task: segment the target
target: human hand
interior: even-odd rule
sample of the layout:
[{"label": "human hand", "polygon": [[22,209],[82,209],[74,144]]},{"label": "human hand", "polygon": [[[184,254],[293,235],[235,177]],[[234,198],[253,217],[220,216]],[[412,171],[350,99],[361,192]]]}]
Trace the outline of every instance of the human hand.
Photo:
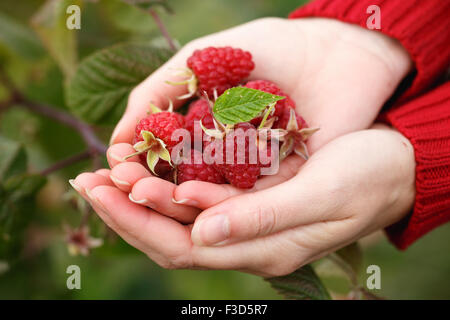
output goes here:
[{"label": "human hand", "polygon": [[155,183],[162,183],[162,179],[149,177],[136,181],[122,181],[125,192],[118,189],[109,178],[110,172],[80,174],[75,180],[73,185],[92,205],[103,220],[129,243],[145,253],[153,260],[165,268],[226,269],[238,270],[268,277],[287,274],[302,266],[344,246],[374,231],[385,227],[401,219],[411,208],[414,198],[414,174],[415,164],[412,146],[401,134],[384,126],[379,125],[371,129],[348,134],[332,141],[314,153],[293,178],[271,187],[260,185],[261,190],[252,192],[236,189],[228,185],[217,185],[192,180],[172,189],[160,189],[156,187],[147,192],[159,192],[155,206],[178,205],[170,202],[172,195],[195,202],[199,208],[208,208],[197,217],[194,225],[185,225],[151,209],[129,201],[127,193],[131,191],[133,197],[137,197],[142,180],[155,179]]},{"label": "human hand", "polygon": [[333,138],[346,133],[367,128],[372,124],[383,105],[409,71],[412,64],[408,54],[398,42],[378,32],[367,30],[360,27],[330,19],[313,18],[292,20],[275,18],[264,18],[221,32],[192,41],[183,47],[176,55],[133,90],[129,98],[127,110],[112,135],[111,143],[132,143],[135,125],[141,119],[146,116],[151,101],[160,108],[167,107],[169,97],[179,106],[182,102],[174,98],[187,92],[186,86],[174,86],[166,84],[166,80],[178,81],[172,75],[174,69],[186,67],[186,60],[194,50],[210,46],[226,46],[239,47],[252,53],[255,66],[249,79],[265,79],[274,82],[297,103],[297,112],[303,116],[311,127],[322,128],[309,140],[309,150],[313,152]]},{"label": "human hand", "polygon": [[[111,146],[107,153],[111,168],[123,161],[123,157],[134,152],[131,145],[136,122],[145,116],[150,101],[162,108],[167,104],[167,97],[172,98],[187,93],[185,86],[173,86],[166,84],[165,80],[171,79],[172,69],[184,67],[187,58],[196,49],[212,45],[217,46],[231,45],[251,51],[256,67],[251,74],[251,79],[267,79],[276,83],[295,100],[298,112],[305,118],[311,127],[321,127],[320,131],[316,132],[308,141],[308,147],[310,154],[330,140],[345,133],[366,128],[371,124],[382,106],[408,71],[411,63],[407,54],[397,42],[382,34],[329,19],[305,19],[291,20],[272,18],[266,18],[193,41],[180,50],[173,58],[134,89],[130,96],[127,110],[113,133],[112,142],[117,144]],[[156,190],[161,187],[174,190],[175,186],[154,178],[147,179],[143,167],[129,163],[132,159],[113,170],[113,179],[115,174],[119,176],[115,180],[118,187],[125,191],[130,188],[120,184],[120,180],[138,181],[138,177],[146,178],[139,182],[139,190],[147,190],[147,192],[136,191],[135,196],[145,196],[147,200],[143,205],[154,204],[158,202]],[[281,163],[280,172],[274,176],[267,176],[256,183],[255,190],[274,185],[290,178],[304,161],[295,157]],[[159,206],[160,213],[168,215],[186,223],[192,222],[198,212],[181,204],[175,205]],[[167,212],[163,212],[166,207],[171,209]]]}]

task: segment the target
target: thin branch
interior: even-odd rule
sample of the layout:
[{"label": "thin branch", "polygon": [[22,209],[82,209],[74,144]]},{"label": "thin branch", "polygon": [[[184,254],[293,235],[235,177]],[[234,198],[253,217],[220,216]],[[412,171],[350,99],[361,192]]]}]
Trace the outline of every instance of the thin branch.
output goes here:
[{"label": "thin branch", "polygon": [[387,300],[386,298],[376,295],[368,291],[364,288],[360,288],[360,291],[362,295],[363,295],[366,300]]},{"label": "thin branch", "polygon": [[81,214],[82,214],[80,222],[78,229],[80,229],[88,225],[89,219],[92,215],[93,211],[93,208],[92,207],[87,205],[88,206],[84,206],[83,210],[81,210]]},{"label": "thin branch", "polygon": [[78,131],[86,143],[89,148],[99,154],[104,154],[107,149],[106,145],[99,140],[90,126],[76,118],[68,113],[58,109],[42,104],[37,103],[29,100],[20,94],[16,96],[16,100],[19,105],[29,110],[47,117],[66,125]]},{"label": "thin branch", "polygon": [[16,101],[12,98],[10,98],[8,99],[0,102],[0,112],[7,110],[8,108],[12,106],[15,102]]},{"label": "thin branch", "polygon": [[362,295],[365,299],[374,300],[384,300],[384,298],[378,296],[368,291],[363,287],[359,284],[356,273],[352,267],[343,259],[335,253],[332,253],[326,257],[329,259],[342,269],[347,276],[351,283],[353,288],[352,292],[360,299]]},{"label": "thin branch", "polygon": [[334,262],[337,265],[343,270],[352,284],[353,288],[358,288],[359,286],[358,280],[356,275],[353,269],[349,264],[336,254],[335,253],[331,253],[331,254],[327,256],[327,258]]},{"label": "thin branch", "polygon": [[90,151],[90,155],[95,157],[95,156],[106,153],[107,146],[100,141],[91,127],[75,117],[64,111],[47,105],[34,102],[25,97],[14,85],[7,76],[3,69],[0,73],[0,81],[11,93],[10,99],[4,103],[5,107],[15,104],[38,114],[45,116],[70,127],[76,130],[82,137]]},{"label": "thin branch", "polygon": [[83,152],[67,158],[60,161],[41,171],[40,174],[44,176],[48,175],[63,168],[70,166],[70,165],[78,162],[84,160],[88,159],[92,157],[92,152],[88,150],[87,150]]},{"label": "thin branch", "polygon": [[150,10],[149,8],[149,12],[153,18],[155,22],[160,30],[161,33],[166,40],[171,50],[176,51],[177,49],[175,44],[172,38],[168,32],[167,29],[164,24],[155,10],[151,8]]}]

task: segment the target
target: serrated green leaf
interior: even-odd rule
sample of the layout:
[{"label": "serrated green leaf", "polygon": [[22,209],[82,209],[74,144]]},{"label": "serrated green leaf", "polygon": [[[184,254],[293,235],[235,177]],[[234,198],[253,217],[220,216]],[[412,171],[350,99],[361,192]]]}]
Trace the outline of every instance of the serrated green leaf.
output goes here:
[{"label": "serrated green leaf", "polygon": [[35,60],[43,55],[44,51],[39,41],[30,29],[16,21],[12,18],[1,12],[0,13],[0,43],[16,54],[26,59]]},{"label": "serrated green leaf", "polygon": [[24,172],[27,168],[27,156],[24,149],[20,143],[13,141],[2,136],[0,136],[0,183],[4,182],[10,177],[16,174]]},{"label": "serrated green leaf", "polygon": [[8,194],[8,198],[13,201],[18,201],[34,195],[45,183],[46,179],[44,176],[37,174],[22,173],[11,177],[4,181],[3,186],[4,191]]},{"label": "serrated green leaf", "polygon": [[11,239],[19,239],[34,212],[34,196],[46,182],[46,178],[40,175],[36,174],[21,173],[10,177],[0,183],[0,254],[3,256],[8,256],[7,252],[12,253],[17,252],[18,247],[13,246],[15,242]]},{"label": "serrated green leaf", "polygon": [[258,90],[242,87],[235,87],[225,91],[216,101],[213,108],[213,112],[216,119],[225,124],[235,124],[241,122],[247,122],[258,116],[266,107],[275,102],[284,99],[285,97],[272,94]]},{"label": "serrated green leaf", "polygon": [[312,267],[310,265],[306,265],[290,274],[283,276],[266,279],[272,286],[275,289],[288,299],[303,300],[330,300],[331,298],[327,290],[324,286]]},{"label": "serrated green leaf", "polygon": [[170,50],[156,47],[149,44],[131,43],[124,43],[101,50],[91,55],[81,62],[66,91],[66,102],[73,113],[89,123],[102,124],[114,124],[119,120],[125,109],[129,93],[137,85],[166,61],[173,54]]},{"label": "serrated green leaf", "polygon": [[70,78],[74,74],[77,64],[78,59],[77,48],[77,30],[71,30],[67,28],[67,18],[70,16],[65,12],[70,5],[75,5],[82,6],[81,0],[47,0],[35,15],[31,18],[31,24],[45,47],[61,69],[66,78]]}]

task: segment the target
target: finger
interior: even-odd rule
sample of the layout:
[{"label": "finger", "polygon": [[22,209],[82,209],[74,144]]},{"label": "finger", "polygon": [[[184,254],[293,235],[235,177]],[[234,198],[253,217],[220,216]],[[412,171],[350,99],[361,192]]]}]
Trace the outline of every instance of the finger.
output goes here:
[{"label": "finger", "polygon": [[109,177],[110,173],[110,170],[109,169],[101,168],[103,169],[96,170],[94,173],[107,177]]},{"label": "finger", "polygon": [[190,257],[191,243],[189,235],[189,228],[168,217],[163,216],[150,209],[131,202],[126,194],[114,187],[106,186],[98,186],[90,191],[96,205],[106,211],[112,220],[128,238],[136,239],[141,245],[137,247],[158,263],[166,267],[170,267],[175,264],[178,267],[187,267],[191,265]]},{"label": "finger", "polygon": [[259,237],[278,232],[282,230],[321,221],[334,219],[338,204],[328,200],[331,191],[328,187],[326,179],[318,179],[313,175],[318,173],[313,171],[313,174],[300,174],[288,181],[271,188],[252,193],[248,193],[228,199],[211,208],[206,210],[197,218],[192,231],[192,239],[195,244],[202,245],[213,245],[230,243]]},{"label": "finger", "polygon": [[[91,190],[86,189],[86,193],[87,197],[85,199],[91,206],[97,214],[103,221],[108,227],[114,231],[128,243],[134,247],[140,250],[145,252],[146,248],[146,244],[143,243],[123,230],[120,226],[111,219],[107,210],[107,209],[98,204],[97,198],[92,194]],[[104,195],[107,197],[109,195]]]},{"label": "finger", "polygon": [[127,143],[119,143],[110,146],[107,151],[107,159],[109,164],[111,168],[113,168],[120,163],[129,162],[140,162],[140,159],[137,155],[129,158],[125,160],[124,158],[127,156],[132,154],[136,152],[132,145]]},{"label": "finger", "polygon": [[109,178],[102,175],[90,172],[86,172],[79,174],[76,178],[69,181],[73,188],[84,197],[87,198],[86,190],[89,190],[96,186],[101,185],[107,185],[114,186],[113,182]]},{"label": "finger", "polygon": [[130,200],[138,204],[150,207],[160,213],[183,223],[192,223],[201,210],[184,204],[177,204],[172,201],[173,195],[176,185],[168,181],[155,177],[148,177],[139,180],[134,185],[130,194]]},{"label": "finger", "polygon": [[302,233],[297,229],[290,229],[285,231],[267,236],[250,240],[222,246],[198,246],[194,245],[192,248],[192,257],[193,265],[211,269],[217,269],[238,270],[254,274],[259,276],[268,277],[287,274],[294,271],[307,261],[312,254],[309,248],[296,242]]},{"label": "finger", "polygon": [[272,274],[274,267],[270,261],[276,261],[275,257],[279,253],[273,245],[283,240],[276,239],[269,241],[259,239],[224,247],[193,247],[190,238],[190,227],[181,225],[172,219],[158,214],[150,209],[134,204],[127,199],[126,194],[114,187],[99,185],[88,192],[88,199],[93,207],[102,219],[129,244],[144,252],[153,260],[165,268],[236,269],[263,276],[267,276]]},{"label": "finger", "polygon": [[113,185],[111,181],[108,177],[94,173],[87,172],[79,175],[76,179],[70,180],[71,185],[73,186],[75,190],[79,192],[82,197],[90,204],[100,217],[109,227],[114,229],[114,224],[105,212],[100,208],[94,205],[90,197],[90,190],[98,186],[103,185]]},{"label": "finger", "polygon": [[150,102],[164,110],[169,104],[169,99],[173,101],[175,107],[179,106],[182,102],[177,97],[187,93],[187,85],[171,85],[166,83],[167,80],[176,81],[186,80],[182,77],[173,75],[176,69],[185,68],[187,57],[192,53],[193,49],[186,47],[178,53],[156,71],[152,74],[133,90],[129,97],[127,108],[122,118],[117,125],[112,135],[111,144],[120,142],[131,143],[134,135],[134,129],[138,121],[146,116],[149,109]]},{"label": "finger", "polygon": [[[139,205],[130,202],[126,194],[112,186],[112,182],[106,177],[93,173],[82,173],[75,179],[70,182],[78,192],[78,189],[87,202],[89,202],[101,219],[127,242],[138,249],[148,254],[151,259],[164,266],[170,266],[172,262],[167,257],[175,257],[179,254],[187,255],[189,251],[184,248],[180,249],[170,247],[171,240],[163,239],[167,244],[167,251],[161,246],[154,246],[149,245],[146,231],[140,232],[141,230],[136,225],[143,227],[143,220],[147,219],[149,215],[153,215],[152,221],[162,221],[161,232],[166,228],[168,237],[172,236],[177,245],[191,246],[190,235],[190,230],[177,223],[172,219],[161,216],[155,212],[141,206],[142,210],[133,210]],[[151,225],[147,231],[152,231],[159,227]],[[156,237],[150,244],[158,242]],[[171,228],[177,231],[172,234],[170,232]],[[158,232],[153,235],[159,237]],[[172,228],[167,227],[168,223]],[[180,257],[179,261],[183,261]],[[184,242],[180,240],[183,238]]]},{"label": "finger", "polygon": [[110,178],[119,189],[123,191],[128,193],[131,191],[132,187],[135,183],[141,179],[146,178],[151,176],[150,172],[141,164],[136,162],[126,162],[117,164],[111,171],[110,174]]},{"label": "finger", "polygon": [[297,173],[304,160],[300,157],[294,155],[285,159],[281,164],[278,172],[274,175],[265,176],[258,180],[253,189],[240,189],[227,184],[215,184],[199,181],[188,181],[181,184],[175,189],[174,196],[175,202],[197,207],[201,209],[206,209],[234,196],[266,189],[281,183],[290,179]]}]

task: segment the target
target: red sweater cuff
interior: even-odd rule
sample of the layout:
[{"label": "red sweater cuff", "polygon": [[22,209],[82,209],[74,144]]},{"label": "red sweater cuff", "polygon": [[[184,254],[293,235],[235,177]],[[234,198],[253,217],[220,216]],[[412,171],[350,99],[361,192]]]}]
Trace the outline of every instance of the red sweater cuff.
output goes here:
[{"label": "red sweater cuff", "polygon": [[380,7],[381,32],[398,40],[409,53],[414,62],[417,73],[412,84],[402,96],[400,100],[405,101],[418,95],[435,84],[437,79],[443,74],[450,64],[450,1],[446,0],[362,0],[316,0],[290,13],[289,18],[309,17],[314,16],[338,19],[342,21],[360,25],[365,28],[367,27],[367,20],[373,13],[366,13],[368,6],[375,5]]},{"label": "red sweater cuff", "polygon": [[416,167],[416,197],[412,214],[401,221],[387,228],[388,238],[400,249],[405,249],[417,239],[436,227],[450,220],[450,81],[421,97],[399,107],[391,110],[382,115],[382,119],[392,125],[411,141],[415,151]]}]

